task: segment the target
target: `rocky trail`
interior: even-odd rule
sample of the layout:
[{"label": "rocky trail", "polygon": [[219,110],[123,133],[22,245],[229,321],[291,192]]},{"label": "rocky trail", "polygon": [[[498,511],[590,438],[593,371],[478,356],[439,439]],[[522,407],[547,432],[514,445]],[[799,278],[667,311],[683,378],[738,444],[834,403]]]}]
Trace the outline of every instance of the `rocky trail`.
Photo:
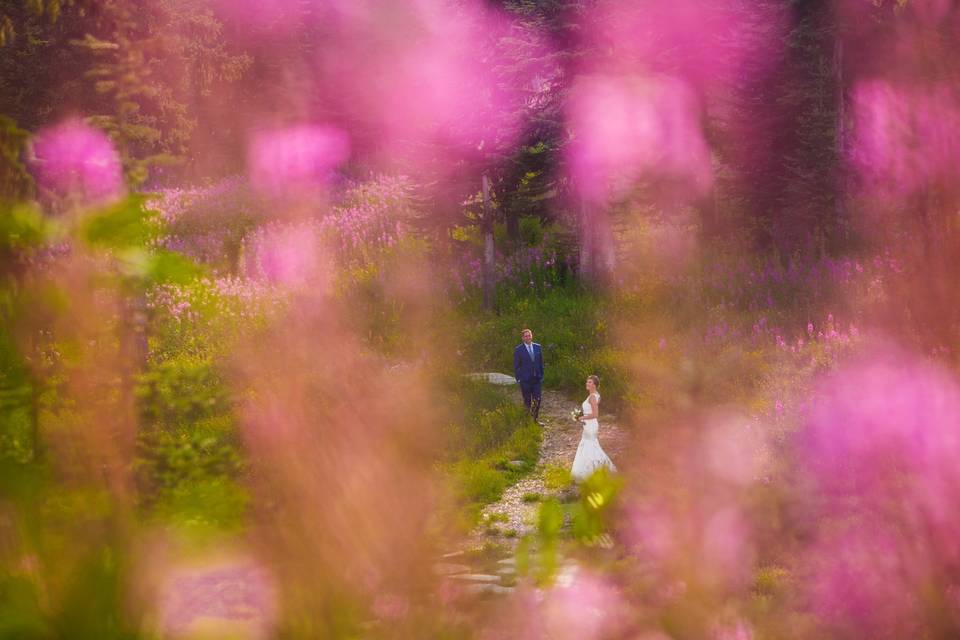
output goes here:
[{"label": "rocky trail", "polygon": [[[563,492],[562,488],[551,487],[546,475],[555,467],[570,470],[581,435],[581,424],[571,419],[570,412],[578,404],[565,399],[559,392],[543,390],[540,419],[545,424],[538,463],[533,472],[505,490],[500,500],[485,507],[481,512],[480,523],[472,537],[472,542],[482,544],[492,538],[501,538],[501,541],[517,540],[535,529],[539,502],[545,498],[558,496]],[[616,464],[621,464],[627,447],[627,434],[620,429],[615,415],[604,413],[601,405],[599,438],[603,448]]]}]

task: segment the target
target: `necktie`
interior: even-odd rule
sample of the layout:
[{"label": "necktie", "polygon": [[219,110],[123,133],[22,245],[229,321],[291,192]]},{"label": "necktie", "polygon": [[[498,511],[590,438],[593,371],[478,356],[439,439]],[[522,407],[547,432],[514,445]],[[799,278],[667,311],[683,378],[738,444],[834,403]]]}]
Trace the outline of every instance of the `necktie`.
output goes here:
[{"label": "necktie", "polygon": [[533,349],[532,344],[531,345],[527,345],[528,352],[531,358],[531,360],[534,360],[534,353]]}]

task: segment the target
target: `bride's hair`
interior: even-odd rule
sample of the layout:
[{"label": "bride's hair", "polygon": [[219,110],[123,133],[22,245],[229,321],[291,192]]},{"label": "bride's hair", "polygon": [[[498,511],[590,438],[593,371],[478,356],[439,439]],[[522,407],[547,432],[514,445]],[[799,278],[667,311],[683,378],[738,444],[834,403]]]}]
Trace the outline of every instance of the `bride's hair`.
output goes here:
[{"label": "bride's hair", "polygon": [[593,381],[596,387],[598,388],[600,383],[600,380],[598,376],[594,375],[590,375],[587,379]]}]

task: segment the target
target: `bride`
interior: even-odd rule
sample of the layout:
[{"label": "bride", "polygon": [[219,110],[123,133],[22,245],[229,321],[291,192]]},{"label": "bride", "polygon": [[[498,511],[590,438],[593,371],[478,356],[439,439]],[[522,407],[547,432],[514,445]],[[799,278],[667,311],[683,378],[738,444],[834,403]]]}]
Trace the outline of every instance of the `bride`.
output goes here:
[{"label": "bride", "polygon": [[616,468],[610,459],[602,449],[598,440],[598,408],[600,396],[597,390],[599,385],[599,378],[595,375],[590,375],[586,381],[586,388],[589,394],[587,398],[582,404],[583,414],[579,419],[583,424],[582,436],[574,459],[571,474],[574,480],[579,482],[587,478],[598,468],[604,466],[615,472]]}]

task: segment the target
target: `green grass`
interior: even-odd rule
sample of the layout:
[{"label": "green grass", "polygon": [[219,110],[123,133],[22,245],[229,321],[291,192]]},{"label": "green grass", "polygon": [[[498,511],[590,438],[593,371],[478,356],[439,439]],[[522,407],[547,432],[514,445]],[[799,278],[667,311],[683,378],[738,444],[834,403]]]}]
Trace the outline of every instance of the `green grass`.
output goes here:
[{"label": "green grass", "polygon": [[[497,448],[478,458],[466,457],[452,464],[450,468],[451,475],[458,494],[466,508],[471,521],[475,522],[482,507],[499,499],[506,488],[521,478],[536,464],[542,435],[541,429],[524,416],[521,425],[516,428],[507,441]],[[521,460],[527,463],[523,468],[514,468],[504,463],[511,460]]]},{"label": "green grass", "polygon": [[565,466],[557,464],[548,464],[544,469],[544,484],[548,489],[557,490],[569,487],[573,481],[569,469]]},{"label": "green grass", "polygon": [[515,389],[506,389],[454,375],[448,378],[445,383],[451,406],[457,410],[453,422],[447,427],[445,467],[470,523],[475,524],[483,506],[496,501],[501,497],[503,490],[531,471],[537,464],[542,436],[541,428],[533,423],[525,409],[518,404]]},{"label": "green grass", "polygon": [[464,304],[461,309],[463,334],[460,339],[476,369],[510,374],[513,370],[513,349],[520,341],[520,331],[529,327],[534,333],[534,340],[542,345],[545,365],[544,386],[575,395],[579,394],[588,375],[600,375],[605,390],[611,399],[620,397],[626,384],[620,364],[623,354],[609,343],[612,311],[601,298],[574,286],[555,288],[539,297],[507,293],[502,295],[497,313],[483,312],[472,303]]}]

